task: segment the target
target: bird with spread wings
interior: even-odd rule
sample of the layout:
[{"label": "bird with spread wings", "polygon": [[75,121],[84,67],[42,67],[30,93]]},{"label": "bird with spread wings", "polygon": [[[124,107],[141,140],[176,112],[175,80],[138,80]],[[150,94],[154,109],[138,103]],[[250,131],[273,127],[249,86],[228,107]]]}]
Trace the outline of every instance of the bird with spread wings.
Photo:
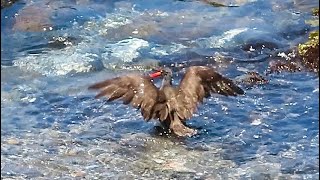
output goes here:
[{"label": "bird with spread wings", "polygon": [[[124,104],[130,104],[135,108],[140,109],[143,117],[146,121],[153,119],[159,120],[163,126],[171,131],[178,136],[193,136],[197,131],[186,126],[186,120],[191,118],[196,111],[199,104],[202,103],[204,98],[208,98],[213,93],[215,93],[227,96],[235,96],[244,94],[244,91],[239,87],[233,83],[233,81],[215,72],[213,68],[204,66],[193,66],[188,68],[179,85],[173,87],[172,80],[173,71],[169,68],[162,68],[149,76],[133,74],[106,80],[92,85],[88,88],[94,90],[101,90],[95,97],[97,98],[105,96],[111,101],[118,99],[122,100]],[[163,79],[161,87],[157,88],[153,83],[152,79],[156,78],[161,76]]]}]

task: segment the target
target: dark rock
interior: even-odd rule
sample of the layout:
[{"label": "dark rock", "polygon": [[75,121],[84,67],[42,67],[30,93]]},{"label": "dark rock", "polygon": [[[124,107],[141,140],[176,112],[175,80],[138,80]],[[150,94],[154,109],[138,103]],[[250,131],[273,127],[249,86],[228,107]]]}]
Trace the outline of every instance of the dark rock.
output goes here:
[{"label": "dark rock", "polygon": [[269,66],[266,74],[276,73],[287,72],[294,72],[301,71],[301,67],[297,62],[291,61],[274,60],[269,63]]},{"label": "dark rock", "polygon": [[51,48],[60,49],[62,49],[68,46],[71,46],[77,43],[78,43],[78,39],[77,39],[73,37],[65,37],[60,36],[56,37],[53,37],[51,41],[48,42],[48,46]]},{"label": "dark rock", "polygon": [[255,85],[264,84],[268,83],[268,80],[263,77],[263,76],[258,73],[253,71],[250,71],[245,74],[236,78],[236,82],[238,83],[242,83],[246,85]]}]

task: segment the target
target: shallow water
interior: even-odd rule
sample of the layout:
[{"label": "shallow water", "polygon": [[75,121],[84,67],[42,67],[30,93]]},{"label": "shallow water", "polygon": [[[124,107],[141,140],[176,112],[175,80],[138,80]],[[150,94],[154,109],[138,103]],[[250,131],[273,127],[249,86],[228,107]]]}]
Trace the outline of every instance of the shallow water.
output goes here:
[{"label": "shallow water", "polygon": [[[118,102],[107,103],[102,99],[94,99],[94,92],[87,91],[88,85],[98,81],[139,70],[144,74],[152,64],[163,64],[167,65],[181,63],[186,65],[211,63],[222,75],[233,78],[243,75],[247,71],[258,71],[263,75],[271,57],[277,58],[278,52],[284,52],[307,39],[307,33],[314,28],[304,22],[311,17],[310,8],[318,5],[311,1],[226,1],[240,7],[213,7],[201,1],[107,1],[27,1],[20,1],[12,6],[1,11],[1,111],[1,176],[5,179],[70,179],[83,177],[87,179],[187,179],[318,179],[319,171],[319,79],[317,75],[306,71],[291,73],[271,74],[267,76],[268,84],[251,86],[240,84],[245,90],[246,95],[237,97],[225,97],[217,95],[207,99],[205,103],[188,123],[200,133],[192,138],[179,138],[161,135],[155,127],[157,122],[144,122],[139,112]],[[16,24],[15,16],[36,7],[46,7],[50,26],[43,30],[26,29],[20,24]],[[182,74],[178,67],[174,79],[177,85]]]}]

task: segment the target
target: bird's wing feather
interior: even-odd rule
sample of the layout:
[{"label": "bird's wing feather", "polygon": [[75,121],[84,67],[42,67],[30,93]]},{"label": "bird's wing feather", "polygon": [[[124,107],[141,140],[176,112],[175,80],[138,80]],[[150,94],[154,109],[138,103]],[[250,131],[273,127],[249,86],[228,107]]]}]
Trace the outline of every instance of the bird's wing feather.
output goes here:
[{"label": "bird's wing feather", "polygon": [[187,119],[192,117],[192,114],[196,111],[198,103],[203,102],[203,97],[209,97],[211,93],[216,93],[221,94],[227,96],[234,96],[244,94],[244,92],[241,88],[236,85],[229,79],[215,72],[213,68],[202,66],[193,66],[188,68],[178,88],[178,93],[177,97],[178,103],[177,108],[176,106],[178,116],[182,119]]},{"label": "bird's wing feather", "polygon": [[[152,118],[159,118],[161,113],[162,112],[166,112],[162,109],[165,108],[165,97],[161,94],[156,86],[152,83],[150,78],[146,76],[136,75],[129,75],[125,76],[109,79],[92,85],[87,89],[100,90],[100,92],[94,97],[98,98],[104,96],[108,97],[108,101],[112,101],[118,99],[122,100],[124,104],[130,104],[134,107],[141,110],[142,115],[144,119],[149,120]],[[164,114],[163,116],[168,116]]]}]

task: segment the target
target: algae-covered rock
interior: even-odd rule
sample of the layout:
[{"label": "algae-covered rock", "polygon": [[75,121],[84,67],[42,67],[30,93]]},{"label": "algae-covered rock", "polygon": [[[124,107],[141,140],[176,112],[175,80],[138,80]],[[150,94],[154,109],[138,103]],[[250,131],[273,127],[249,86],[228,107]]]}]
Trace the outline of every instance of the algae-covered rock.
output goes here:
[{"label": "algae-covered rock", "polygon": [[299,44],[298,48],[298,52],[302,59],[303,64],[308,68],[315,72],[319,72],[319,31],[314,31],[309,34],[309,39],[306,43],[302,44]]},{"label": "algae-covered rock", "polygon": [[312,12],[313,16],[318,16],[316,17],[312,17],[314,18],[305,21],[306,23],[312,25],[310,26],[315,27],[319,26],[319,8],[315,8],[311,10],[313,11]]},{"label": "algae-covered rock", "polygon": [[[308,41],[302,44],[299,44],[298,48],[298,52],[300,56],[302,59],[302,63],[308,68],[315,72],[319,72],[319,30],[314,31],[310,32]],[[318,26],[319,28],[319,8],[315,8],[311,11],[314,16],[318,16],[315,19],[316,23],[309,23],[313,26]]]},{"label": "algae-covered rock", "polygon": [[312,10],[312,14],[315,16],[319,16],[319,8],[315,8]]}]

